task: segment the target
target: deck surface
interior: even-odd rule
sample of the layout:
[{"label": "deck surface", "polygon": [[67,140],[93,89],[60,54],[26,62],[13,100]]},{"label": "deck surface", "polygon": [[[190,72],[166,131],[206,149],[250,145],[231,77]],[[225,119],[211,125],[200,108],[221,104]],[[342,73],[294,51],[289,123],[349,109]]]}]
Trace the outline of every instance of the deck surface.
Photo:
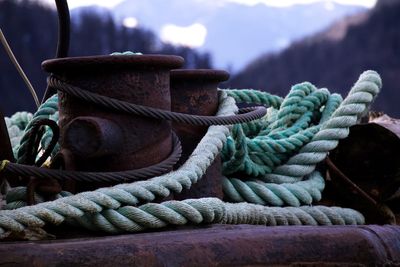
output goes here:
[{"label": "deck surface", "polygon": [[269,266],[273,265],[312,266],[381,266],[387,264],[391,266],[400,266],[400,226],[377,226],[373,225],[363,226],[283,226],[271,227],[244,225],[214,225],[197,228],[185,228],[149,233],[130,234],[126,235],[30,242],[12,242],[0,243],[0,266],[134,266]]}]

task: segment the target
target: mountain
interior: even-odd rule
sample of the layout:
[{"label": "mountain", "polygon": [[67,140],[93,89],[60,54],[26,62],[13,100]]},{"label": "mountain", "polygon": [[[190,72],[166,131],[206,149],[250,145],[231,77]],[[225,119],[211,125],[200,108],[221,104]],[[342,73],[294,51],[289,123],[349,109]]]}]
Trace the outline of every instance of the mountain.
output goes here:
[{"label": "mountain", "polygon": [[[383,81],[383,87],[382,91],[374,104],[374,109],[383,111],[393,116],[400,117],[399,101],[400,95],[400,1],[385,1],[389,4],[378,3],[377,7],[366,15],[357,15],[335,24],[326,31],[297,42],[282,52],[275,54],[267,54],[250,63],[247,67],[232,78],[229,85],[232,88],[255,88],[282,95],[286,95],[291,85],[307,80],[320,87],[327,87],[332,91],[336,91],[345,94],[350,88],[361,72],[368,69],[376,70],[381,74]],[[341,34],[331,34],[336,32]]]},{"label": "mountain", "polygon": [[[72,22],[69,55],[74,56],[102,55],[117,51],[140,51],[147,54],[173,54],[182,56],[186,59],[184,68],[211,68],[211,59],[209,54],[199,52],[186,47],[179,47],[168,45],[162,45],[154,33],[148,30],[140,28],[127,28],[115,23],[113,17],[109,14],[109,10],[97,9],[93,12],[86,12],[74,13],[74,18]],[[26,0],[0,0],[0,26],[20,64],[29,78],[40,99],[46,87],[46,80],[47,74],[41,68],[41,62],[55,56],[57,40],[57,14],[53,8],[40,4],[36,1]],[[0,44],[0,109],[7,117],[20,110],[35,111],[34,102],[21,78]]]},{"label": "mountain", "polygon": [[365,9],[359,6],[342,5],[332,2],[301,4],[284,8],[268,6],[264,4],[260,4],[252,6],[240,4],[232,2],[196,0],[150,0],[125,0],[112,10],[116,18],[121,21],[127,17],[135,17],[141,25],[150,29],[159,34],[165,24],[173,24],[182,27],[186,27],[195,23],[199,23],[205,26],[207,30],[207,35],[202,51],[209,51],[212,55],[216,66],[220,68],[228,68],[232,70],[238,70],[253,59],[266,52],[279,51],[294,41],[321,30],[325,28],[334,21],[347,15],[357,13]]}]

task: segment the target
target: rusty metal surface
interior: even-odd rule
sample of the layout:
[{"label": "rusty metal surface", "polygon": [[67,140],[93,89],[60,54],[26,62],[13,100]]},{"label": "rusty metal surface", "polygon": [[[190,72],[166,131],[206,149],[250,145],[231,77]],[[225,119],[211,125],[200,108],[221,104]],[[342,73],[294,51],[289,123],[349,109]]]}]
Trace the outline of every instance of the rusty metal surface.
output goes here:
[{"label": "rusty metal surface", "polygon": [[[181,57],[173,56],[149,55],[125,56],[106,56],[67,58],[48,60],[43,63],[43,68],[47,71],[66,81],[70,84],[101,95],[142,105],[170,110],[169,69],[180,67],[184,61]],[[97,157],[88,157],[78,153],[72,153],[75,160],[75,170],[86,171],[121,171],[141,168],[153,165],[168,157],[171,151],[172,143],[170,122],[155,120],[124,114],[116,113],[83,101],[59,91],[61,137],[60,142],[63,149],[75,150],[68,143],[80,143],[80,136],[70,134],[67,143],[65,130],[67,125],[73,120],[79,117],[91,116],[107,120],[121,129],[122,133],[121,143],[124,144],[117,154],[109,155],[101,155],[101,151],[96,151]]]},{"label": "rusty metal surface", "polygon": [[370,224],[396,224],[396,217],[391,207],[387,205],[387,203],[377,201],[349,178],[335,165],[329,157],[327,157],[326,162],[328,168],[326,176],[327,180],[323,201],[329,200],[334,202],[330,203],[320,203],[325,204],[339,206],[344,206],[355,209],[361,212],[365,217],[366,222]]},{"label": "rusty metal surface", "polygon": [[4,117],[4,115],[1,110],[0,113],[0,148],[1,146],[0,155],[1,159],[6,159],[11,161],[14,162],[15,160],[13,153],[9,135],[8,131]]},{"label": "rusty metal surface", "polygon": [[119,154],[124,147],[122,129],[118,125],[111,121],[97,117],[81,116],[71,121],[66,127],[64,133],[66,146],[75,154],[79,157],[90,158],[95,158]]},{"label": "rusty metal surface", "polygon": [[[170,84],[171,98],[171,110],[177,112],[195,115],[207,115],[205,116],[215,115],[218,108],[218,93],[217,88],[219,83],[225,81],[229,78],[229,74],[223,70],[200,69],[198,70],[175,70],[171,71],[171,80]],[[198,198],[212,196],[222,198],[221,157],[217,157],[200,181],[189,190],[185,190],[180,194],[174,197],[175,199]],[[182,156],[178,164],[183,164],[195,148],[206,132],[207,127],[187,125],[188,124],[173,123],[172,125],[174,130],[178,135],[181,141],[183,150]]]},{"label": "rusty metal surface", "polygon": [[396,215],[400,213],[400,155],[398,152],[400,149],[400,141],[398,127],[398,121],[390,118],[384,120],[382,116],[369,123],[352,126],[348,137],[340,141],[338,147],[330,153],[329,157],[336,167],[328,171],[329,176],[324,193],[324,201],[328,200],[326,204],[350,207],[360,211],[364,214],[368,223],[385,224],[383,223],[399,224],[400,222]]},{"label": "rusty metal surface", "polygon": [[382,201],[391,197],[400,186],[400,154],[397,152],[400,151],[400,139],[395,133],[376,123],[370,123],[352,126],[350,129],[349,137],[340,141],[338,147],[330,153],[331,160],[349,177],[360,187],[377,200]]},{"label": "rusty metal surface", "polygon": [[160,232],[104,237],[83,238],[55,241],[8,243],[0,243],[0,266],[7,266],[269,266],[273,265],[316,266],[391,266],[400,264],[400,227],[390,226],[332,226],[318,227],[306,226],[272,227],[241,225],[214,225],[214,226],[192,229],[187,228]]}]

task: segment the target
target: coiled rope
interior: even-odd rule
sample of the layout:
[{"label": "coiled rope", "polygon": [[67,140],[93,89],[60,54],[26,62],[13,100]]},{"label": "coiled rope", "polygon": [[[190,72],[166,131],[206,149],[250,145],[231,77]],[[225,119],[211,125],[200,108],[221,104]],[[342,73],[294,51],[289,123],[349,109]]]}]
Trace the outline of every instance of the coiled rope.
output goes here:
[{"label": "coiled rope", "polygon": [[[246,203],[230,204],[214,198],[178,201],[169,201],[158,204],[150,203],[157,197],[165,197],[172,193],[177,193],[197,182],[227,142],[231,127],[227,126],[211,126],[188,160],[177,170],[149,180],[120,185],[60,198],[54,201],[42,203],[13,210],[0,210],[0,231],[22,231],[29,227],[43,227],[45,223],[59,224],[66,221],[73,222],[92,230],[101,230],[112,233],[141,231],[145,229],[164,227],[169,224],[176,225],[206,223],[245,223],[271,225],[309,224],[313,225],[346,224],[363,224],[364,217],[357,211],[334,207],[312,206],[278,208]],[[368,71],[363,74],[345,99],[330,117],[327,103],[319,121],[323,121],[318,131],[300,149],[300,157],[290,156],[287,162],[274,168],[274,171],[282,166],[292,166],[295,161],[302,171],[293,176],[289,173],[282,179],[277,180],[276,186],[284,187],[293,194],[298,191],[289,185],[285,185],[284,181],[300,183],[303,176],[308,175],[308,180],[303,181],[303,188],[309,186],[320,192],[321,184],[320,176],[315,172],[315,164],[321,161],[328,151],[336,146],[339,139],[347,136],[349,127],[363,114],[381,87],[380,77],[376,72]],[[237,109],[232,97],[228,97],[226,91],[220,93],[220,104],[218,116],[226,116],[233,115]],[[252,183],[259,184],[273,192],[277,191],[267,183],[261,183],[259,179],[242,182],[250,188],[258,188]],[[302,118],[292,125],[300,125],[312,117],[301,115],[302,108],[298,108],[292,118]],[[245,125],[242,130],[246,132],[250,129],[264,130],[260,122]],[[275,199],[277,205],[298,205],[288,198]],[[279,121],[273,129],[279,137],[279,130],[284,124],[280,116],[274,117]],[[237,201],[252,201],[250,197],[245,196],[239,191]],[[294,130],[289,128],[280,135],[289,137]],[[257,201],[262,200],[264,204],[270,201],[267,197],[260,197]],[[231,148],[236,146],[235,139],[233,146],[225,145]],[[266,180],[268,174],[260,178]],[[277,104],[280,98],[274,98]],[[300,165],[299,158],[303,160]],[[5,167],[3,162],[1,169]]]},{"label": "coiled rope", "polygon": [[[367,71],[362,74],[343,102],[338,94],[329,95],[326,89],[317,89],[309,83],[305,83],[294,86],[286,98],[282,101],[267,94],[261,96],[260,93],[250,92],[251,95],[259,94],[253,98],[263,99],[257,103],[262,102],[272,104],[274,109],[270,109],[266,117],[257,126],[254,122],[246,124],[235,125],[232,131],[232,136],[228,138],[223,151],[224,167],[224,174],[233,176],[237,173],[250,177],[251,181],[244,181],[233,178],[225,178],[223,186],[226,197],[237,202],[245,201],[259,204],[279,206],[285,205],[296,206],[307,204],[320,200],[322,191],[324,187],[323,179],[319,173],[314,171],[317,164],[324,160],[329,151],[335,148],[340,140],[348,136],[350,126],[356,124],[358,119],[366,112],[368,106],[378,93],[382,85],[379,75],[371,71]],[[237,90],[230,93],[238,102],[249,102],[249,97]]]}]

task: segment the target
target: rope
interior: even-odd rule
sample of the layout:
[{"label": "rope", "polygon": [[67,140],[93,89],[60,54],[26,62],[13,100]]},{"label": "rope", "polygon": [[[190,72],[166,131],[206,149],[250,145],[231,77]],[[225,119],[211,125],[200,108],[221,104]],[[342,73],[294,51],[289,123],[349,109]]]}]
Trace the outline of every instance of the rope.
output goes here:
[{"label": "rope", "polygon": [[[235,147],[239,147],[233,139],[227,139],[231,126],[211,126],[190,157],[178,170],[148,180],[99,189],[92,192],[84,192],[76,195],[63,197],[56,200],[16,209],[0,211],[0,233],[6,231],[22,231],[27,228],[43,227],[46,223],[59,224],[66,221],[76,223],[91,230],[101,230],[111,233],[134,232],[174,225],[209,223],[230,223],[235,224],[246,223],[266,225],[292,225],[307,224],[311,225],[352,224],[364,224],[364,217],[357,211],[335,207],[314,206],[286,207],[266,207],[261,205],[245,203],[225,203],[218,199],[212,198],[178,201],[169,201],[161,203],[148,203],[159,197],[166,197],[172,193],[179,194],[184,188],[188,189],[200,179],[226,143],[229,151],[236,155]],[[381,85],[379,75],[371,71],[364,73],[340,106],[336,109],[337,101],[330,96],[325,97],[324,90],[314,93],[318,90],[309,84],[305,84],[290,95],[290,99],[282,101],[278,110],[269,109],[267,118],[260,119],[263,123],[271,121],[271,127],[267,129],[255,123],[238,131],[237,136],[247,134],[249,129],[258,129],[259,133],[268,134],[272,138],[278,140],[308,131],[311,137],[304,134],[310,141],[303,141],[304,145],[294,143],[294,147],[286,146],[268,149],[275,151],[296,151],[298,147],[304,163],[308,156],[316,155],[320,157],[329,151],[326,144],[337,145],[338,134],[332,131],[340,132],[341,139],[348,134],[348,128],[362,115],[377,93]],[[309,203],[319,198],[324,185],[319,173],[314,172],[316,161],[309,162],[311,171],[301,176],[309,175],[307,179],[300,181],[297,174],[289,179],[292,184],[284,184],[282,178],[276,186],[264,182],[254,177],[250,180],[242,181],[236,178],[224,179],[224,192],[230,186],[236,190],[237,201],[246,201],[264,204],[274,203],[278,206],[288,205],[297,206]],[[238,110],[232,98],[227,96],[227,91],[221,91],[218,116],[231,116]],[[256,192],[252,197],[245,195],[248,188]],[[278,165],[274,170],[289,163],[296,156],[290,156],[284,165]],[[285,162],[286,155],[279,154],[278,159]],[[305,150],[311,143],[314,151]],[[307,128],[313,121],[321,122]],[[315,132],[306,130],[312,127],[316,128]],[[296,106],[296,97],[302,103]],[[246,142],[240,146],[249,148]],[[265,95],[265,103],[270,96]],[[286,189],[284,197],[281,192]],[[319,103],[324,103],[325,109]]]},{"label": "rope", "polygon": [[[42,119],[40,120],[35,120],[32,124],[30,129],[27,133],[27,136],[29,136],[27,144],[27,152],[26,159],[27,163],[32,165],[41,166],[51,154],[58,142],[59,136],[59,128],[56,121],[48,119]],[[36,152],[37,152],[40,143],[40,139],[41,131],[43,126],[48,126],[52,133],[52,137],[55,136],[51,140],[41,156],[39,157]],[[35,160],[38,156],[39,158],[36,162]]]},{"label": "rope", "polygon": [[323,161],[326,157],[328,152],[336,148],[340,140],[346,138],[349,134],[349,128],[357,122],[368,110],[368,106],[373,100],[379,92],[382,86],[382,82],[378,74],[372,71],[366,71],[361,75],[359,79],[350,91],[347,97],[327,120],[321,125],[321,129],[317,132],[310,142],[301,148],[299,152],[291,157],[285,164],[277,167],[273,173],[263,176],[264,180],[272,182],[294,181],[298,181],[315,170],[316,164]]},{"label": "rope", "polygon": [[26,162],[28,155],[33,152],[29,152],[28,148],[30,137],[30,132],[34,126],[36,122],[45,119],[52,119],[53,116],[57,116],[58,110],[58,95],[54,95],[50,98],[38,108],[38,111],[34,113],[33,117],[28,123],[25,129],[25,134],[21,139],[17,154],[17,162],[22,163]]},{"label": "rope", "polygon": [[[89,172],[71,171],[41,168],[33,166],[6,162],[6,165],[1,170],[6,174],[13,174],[18,176],[29,177],[34,176],[32,177],[43,179],[49,179],[53,178],[61,181],[70,180],[86,182],[108,182],[106,183],[127,182],[142,180],[151,177],[157,176],[170,171],[172,168],[178,161],[181,155],[182,151],[180,142],[176,134],[173,134],[173,146],[171,154],[161,162],[151,166],[139,169],[115,172]],[[44,153],[40,160],[43,164],[43,158],[47,158],[48,154]]]},{"label": "rope", "polygon": [[18,129],[23,131],[31,120],[32,120],[33,116],[33,114],[28,112],[18,112],[14,114],[13,114],[10,118],[6,117],[5,120],[8,128],[9,127],[15,126],[19,128]]},{"label": "rope", "polygon": [[34,100],[37,107],[39,107],[40,103],[35,90],[29,80],[22,68],[18,62],[10,46],[7,41],[5,36],[0,27],[0,41],[2,44],[9,58],[17,70],[19,74],[28,88]]},{"label": "rope", "polygon": [[246,108],[239,111],[240,115],[220,116],[222,117],[210,116],[203,116],[179,113],[155,108],[138,105],[93,93],[68,84],[60,80],[54,76],[51,76],[48,81],[49,85],[61,91],[86,101],[86,102],[102,106],[115,111],[142,116],[155,119],[166,120],[193,125],[207,126],[214,125],[228,125],[247,122],[260,118],[266,114],[266,110],[264,107]]},{"label": "rope", "polygon": [[[64,222],[66,218],[74,218],[83,216],[86,213],[98,213],[105,209],[117,209],[124,205],[136,206],[140,203],[150,202],[157,198],[163,198],[168,197],[171,193],[175,193],[179,194],[183,189],[188,189],[202,177],[215,158],[220,152],[229,133],[229,128],[226,126],[211,126],[190,157],[178,170],[148,180],[136,182],[129,184],[121,184],[111,187],[99,189],[92,192],[85,192],[68,197],[61,198],[51,202],[40,203],[33,206],[29,206],[10,211],[0,210],[0,233],[5,230],[16,231],[21,231],[28,227],[39,227],[43,226],[45,222],[56,224]],[[234,114],[238,111],[234,101],[223,92],[220,95],[219,111],[216,116],[225,116]],[[79,221],[81,225],[88,225],[83,221]]]},{"label": "rope", "polygon": [[[381,86],[381,81],[379,75],[372,71],[367,71],[361,75],[345,100],[341,103],[341,96],[334,94],[330,95],[326,89],[317,89],[309,83],[305,83],[294,86],[289,94],[282,102],[278,110],[269,111],[264,121],[265,128],[255,130],[259,132],[251,132],[240,125],[233,127],[232,136],[223,151],[225,161],[224,166],[224,173],[228,175],[238,172],[242,172],[251,177],[255,177],[266,182],[278,183],[291,183],[299,181],[314,171],[316,165],[324,159],[329,151],[336,147],[339,140],[348,136],[350,126],[354,125],[357,121],[367,110],[368,106],[377,94]],[[235,91],[229,95],[236,95]],[[273,102],[277,105],[280,102]]]},{"label": "rope", "polygon": [[282,183],[284,184],[267,183],[257,180],[246,181],[236,178],[230,178],[224,177],[223,182],[223,189],[225,197],[234,202],[246,202],[269,206],[289,206],[298,207],[302,205],[310,205],[314,202],[321,200],[322,195],[321,193],[325,186],[324,180],[322,176],[319,172],[315,171],[309,175],[310,176],[306,180],[294,183]]}]

